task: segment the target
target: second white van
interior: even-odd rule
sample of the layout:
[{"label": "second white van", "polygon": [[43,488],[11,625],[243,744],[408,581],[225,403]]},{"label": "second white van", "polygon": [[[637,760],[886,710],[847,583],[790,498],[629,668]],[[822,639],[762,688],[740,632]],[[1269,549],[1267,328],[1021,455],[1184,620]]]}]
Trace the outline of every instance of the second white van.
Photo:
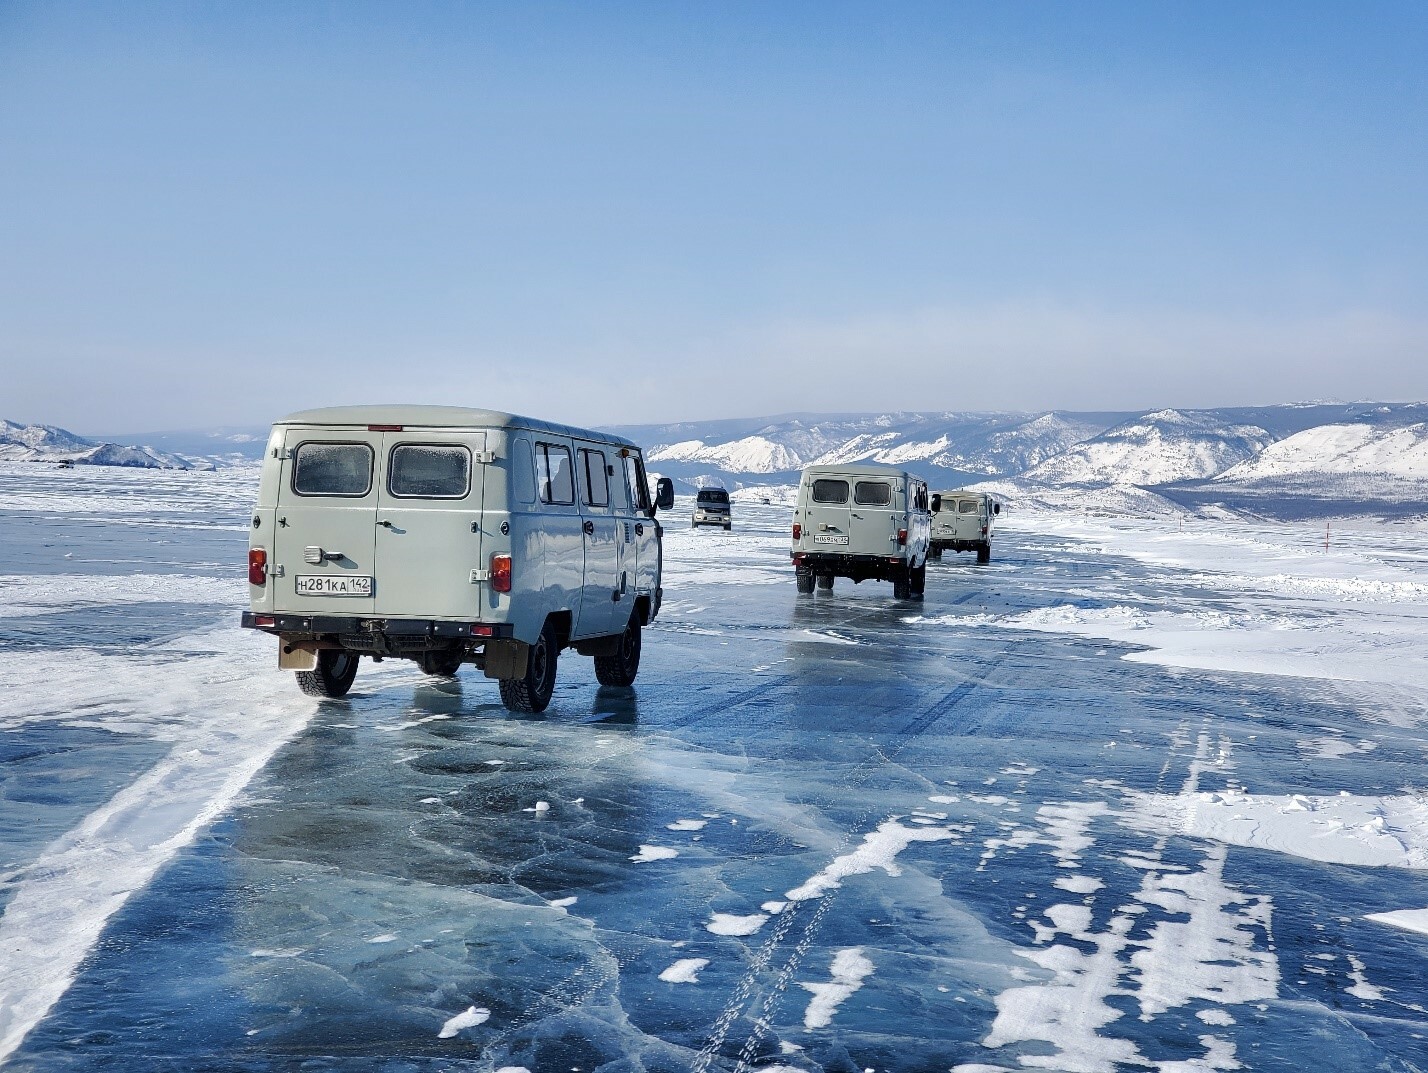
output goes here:
[{"label": "second white van", "polygon": [[897,599],[921,598],[924,592],[929,536],[929,501],[926,483],[909,472],[880,464],[856,464],[807,467],[801,474],[792,529],[792,556],[799,593],[811,593],[815,587],[832,589],[835,577],[847,577],[856,583],[869,579],[892,581]]}]

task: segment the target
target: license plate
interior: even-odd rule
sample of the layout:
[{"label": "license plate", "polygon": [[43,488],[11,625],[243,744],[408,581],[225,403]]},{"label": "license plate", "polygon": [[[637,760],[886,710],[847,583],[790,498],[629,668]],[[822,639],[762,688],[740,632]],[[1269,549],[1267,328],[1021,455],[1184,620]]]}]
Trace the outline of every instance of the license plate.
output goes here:
[{"label": "license plate", "polygon": [[814,542],[824,544],[846,545],[850,542],[847,535],[815,535]]},{"label": "license plate", "polygon": [[295,580],[296,594],[302,596],[371,597],[373,590],[373,577],[367,576],[296,575]]}]

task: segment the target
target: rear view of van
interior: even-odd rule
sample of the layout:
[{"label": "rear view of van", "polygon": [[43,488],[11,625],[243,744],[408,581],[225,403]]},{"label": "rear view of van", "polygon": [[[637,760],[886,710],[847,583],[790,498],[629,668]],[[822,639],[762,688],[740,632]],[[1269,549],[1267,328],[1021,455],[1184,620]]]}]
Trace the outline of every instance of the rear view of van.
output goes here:
[{"label": "rear view of van", "polygon": [[553,692],[558,655],[568,647],[593,658],[600,683],[630,686],[638,671],[642,629],[657,615],[661,600],[662,536],[654,511],[673,505],[673,486],[664,480],[652,503],[639,447],[618,437],[492,411],[456,407],[379,406],[331,408],[294,414],[275,423],[265,454],[257,504],[251,516],[249,567],[250,605],[242,624],[278,637],[280,666],[293,669],[304,692],[330,698],[347,693],[362,657],[413,659],[429,674],[448,677],[470,662],[498,681],[503,702],[517,711],[543,711]]},{"label": "rear view of van", "polygon": [[929,530],[929,501],[926,483],[909,473],[889,466],[867,463],[807,467],[801,475],[792,528],[792,555],[798,591],[807,594],[816,588],[832,589],[835,577],[845,577],[857,583],[869,579],[892,581],[896,599],[920,598],[924,592]]}]

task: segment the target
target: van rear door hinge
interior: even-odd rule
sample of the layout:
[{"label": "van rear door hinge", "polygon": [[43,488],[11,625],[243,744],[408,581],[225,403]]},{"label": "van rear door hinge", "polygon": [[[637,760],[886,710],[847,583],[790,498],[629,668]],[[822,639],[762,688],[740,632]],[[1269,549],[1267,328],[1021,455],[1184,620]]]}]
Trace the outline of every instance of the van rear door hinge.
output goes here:
[{"label": "van rear door hinge", "polygon": [[475,462],[482,464],[491,464],[497,461],[497,455],[495,451],[483,451],[474,453]]},{"label": "van rear door hinge", "polygon": [[489,580],[489,570],[483,569],[472,569],[470,572],[470,584],[478,584]]}]

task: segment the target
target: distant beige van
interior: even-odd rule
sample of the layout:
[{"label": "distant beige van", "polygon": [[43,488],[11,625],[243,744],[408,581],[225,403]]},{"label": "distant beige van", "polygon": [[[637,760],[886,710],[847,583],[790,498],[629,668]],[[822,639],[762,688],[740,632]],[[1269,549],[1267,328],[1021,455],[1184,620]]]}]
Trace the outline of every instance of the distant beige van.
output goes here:
[{"label": "distant beige van", "polygon": [[1000,505],[987,493],[965,490],[952,490],[932,493],[931,558],[940,559],[944,551],[976,551],[978,564],[990,562],[992,533],[995,516],[1000,513]]},{"label": "distant beige van", "polygon": [[661,602],[662,532],[654,514],[673,505],[673,484],[663,478],[651,503],[640,447],[620,437],[488,410],[440,406],[370,406],[321,409],[292,414],[275,423],[264,457],[257,504],[251,515],[249,566],[250,606],[242,625],[277,636],[280,666],[294,669],[303,692],[333,698],[349,691],[361,657],[411,659],[432,675],[450,676],[470,662],[498,681],[503,703],[517,711],[541,712],[552,698],[558,654],[567,647],[592,658],[600,684],[629,686],[638,674],[642,629],[657,616]]}]

